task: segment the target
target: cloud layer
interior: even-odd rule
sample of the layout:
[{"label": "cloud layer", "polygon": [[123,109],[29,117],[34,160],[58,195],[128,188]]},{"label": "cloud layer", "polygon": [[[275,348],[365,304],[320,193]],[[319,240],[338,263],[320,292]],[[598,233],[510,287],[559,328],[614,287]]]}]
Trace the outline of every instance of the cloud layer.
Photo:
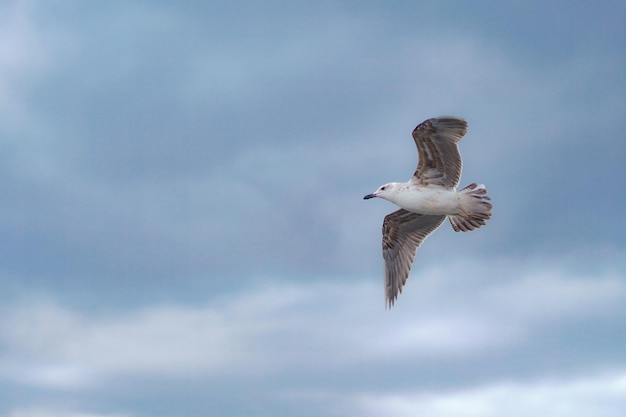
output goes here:
[{"label": "cloud layer", "polygon": [[[550,415],[618,417],[624,408],[624,299],[626,295],[622,182],[624,146],[624,7],[606,1],[593,6],[528,2],[520,6],[485,1],[473,4],[446,1],[431,5],[375,2],[318,2],[311,6],[282,3],[109,2],[105,5],[14,0],[0,5],[0,278],[3,321],[0,327],[0,416],[109,417],[239,415],[535,416]],[[420,121],[443,113],[466,117],[470,130],[460,145],[464,161],[462,183],[485,182],[494,201],[494,215],[485,229],[461,235],[444,226],[420,248],[410,280],[393,311],[384,311],[380,235],[382,218],[394,208],[382,201],[364,202],[361,197],[388,181],[405,180],[414,170],[417,156],[409,133]]]},{"label": "cloud layer", "polygon": [[[626,341],[612,337],[623,324],[626,283],[612,274],[591,277],[564,273],[554,269],[517,275],[508,266],[497,272],[466,264],[426,271],[419,279],[413,279],[394,311],[382,314],[383,306],[379,286],[369,281],[354,285],[334,281],[288,286],[268,286],[229,297],[219,296],[199,306],[157,306],[114,313],[86,314],[51,303],[21,303],[5,311],[0,341],[6,350],[0,362],[6,381],[25,389],[51,390],[60,398],[83,398],[85,405],[104,388],[149,381],[203,384],[207,400],[235,405],[239,397],[218,387],[237,383],[244,390],[254,390],[296,410],[299,404],[310,402],[324,415],[333,415],[334,407],[376,415],[432,415],[456,416],[464,410],[471,415],[502,415],[525,403],[516,415],[529,415],[542,408],[556,410],[566,407],[573,394],[581,414],[605,407],[606,415],[616,415],[624,392],[624,362],[616,367],[610,362],[620,357]],[[183,399],[184,389],[174,389],[157,402]],[[330,397],[326,407],[316,403],[319,396]],[[583,333],[576,329],[583,323],[591,329]],[[483,278],[499,272],[498,280]],[[109,412],[126,411],[111,406]],[[112,398],[121,395],[113,388]],[[255,411],[240,404],[241,410]]]}]

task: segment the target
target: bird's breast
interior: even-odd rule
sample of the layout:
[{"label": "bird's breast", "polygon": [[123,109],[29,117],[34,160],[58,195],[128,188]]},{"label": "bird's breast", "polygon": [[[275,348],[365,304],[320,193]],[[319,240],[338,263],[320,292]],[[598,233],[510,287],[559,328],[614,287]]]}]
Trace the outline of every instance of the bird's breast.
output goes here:
[{"label": "bird's breast", "polygon": [[459,205],[456,191],[438,187],[412,187],[398,194],[395,203],[406,210],[422,214],[433,215],[452,215],[459,214]]}]

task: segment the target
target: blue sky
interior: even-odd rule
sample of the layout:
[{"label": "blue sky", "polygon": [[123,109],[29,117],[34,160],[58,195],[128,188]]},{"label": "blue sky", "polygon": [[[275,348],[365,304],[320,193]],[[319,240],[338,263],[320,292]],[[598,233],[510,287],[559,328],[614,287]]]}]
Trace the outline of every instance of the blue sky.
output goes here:
[{"label": "blue sky", "polygon": [[[620,2],[393,2],[267,2],[115,1],[105,2],[5,1],[0,6],[0,307],[0,417],[299,416],[480,417],[511,416],[621,417],[626,406],[626,224],[622,211],[626,121],[626,52],[625,6]],[[380,230],[383,216],[395,208],[385,201],[362,201],[362,197],[388,181],[405,181],[413,173],[417,158],[410,132],[423,119],[448,113],[466,118],[470,130],[460,145],[465,164],[461,183],[485,182],[494,203],[494,217],[479,231],[458,235],[446,224],[420,248],[406,287],[392,311],[384,308]]]}]

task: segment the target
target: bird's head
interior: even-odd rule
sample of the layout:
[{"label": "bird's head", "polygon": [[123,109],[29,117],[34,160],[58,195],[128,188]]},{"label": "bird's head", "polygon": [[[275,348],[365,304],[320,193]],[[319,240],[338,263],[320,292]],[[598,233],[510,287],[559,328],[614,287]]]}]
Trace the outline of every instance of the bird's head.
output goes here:
[{"label": "bird's head", "polygon": [[364,199],[370,199],[375,197],[379,197],[388,200],[395,194],[396,190],[396,183],[388,183],[380,187],[373,193],[364,196]]}]

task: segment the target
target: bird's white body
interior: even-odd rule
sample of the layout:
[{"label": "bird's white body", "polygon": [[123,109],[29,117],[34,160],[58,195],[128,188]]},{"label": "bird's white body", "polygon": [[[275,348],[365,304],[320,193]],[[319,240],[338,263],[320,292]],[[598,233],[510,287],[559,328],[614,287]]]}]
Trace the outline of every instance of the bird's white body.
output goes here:
[{"label": "bird's white body", "polygon": [[387,200],[408,211],[426,215],[457,215],[463,212],[460,207],[461,195],[454,189],[449,189],[435,185],[421,186],[410,181],[407,183],[391,183],[383,186],[384,190],[377,190],[376,196]]}]

